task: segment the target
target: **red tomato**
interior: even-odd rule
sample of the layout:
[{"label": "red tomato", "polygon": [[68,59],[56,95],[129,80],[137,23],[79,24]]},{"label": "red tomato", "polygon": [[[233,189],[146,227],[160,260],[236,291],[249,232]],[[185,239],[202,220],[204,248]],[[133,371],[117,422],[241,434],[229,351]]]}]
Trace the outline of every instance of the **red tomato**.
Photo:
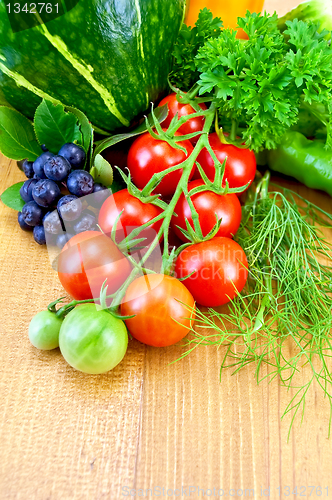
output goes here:
[{"label": "red tomato", "polygon": [[[254,152],[245,148],[240,148],[231,144],[223,144],[216,133],[209,134],[209,142],[219,161],[222,164],[227,157],[225,169],[224,183],[227,178],[230,188],[241,187],[250,181],[250,185],[254,179],[256,171],[256,160]],[[209,179],[213,180],[215,175],[214,161],[205,147],[198,155],[197,160],[203,169]],[[201,177],[197,168],[196,169],[194,175],[194,179],[199,179]]]},{"label": "red tomato", "polygon": [[[159,107],[167,103],[169,112],[166,119],[162,122],[163,128],[168,128],[172,119],[173,119],[176,114],[178,114],[178,118],[192,114],[196,112],[189,104],[182,104],[177,100],[177,96],[174,92],[164,98],[159,104],[158,108]],[[179,135],[184,135],[189,134],[203,130],[204,122],[204,117],[196,117],[189,120],[178,129]],[[199,135],[189,140],[194,144],[198,141]],[[205,103],[198,104],[203,111],[207,109]]]},{"label": "red tomato", "polygon": [[[129,286],[127,290],[121,306],[121,314],[126,316],[135,314],[134,318],[125,320],[127,326],[132,336],[143,343],[153,346],[168,346],[174,344],[187,335],[194,321],[195,313],[192,309],[195,309],[195,303],[191,294],[181,282],[174,278],[166,275],[156,274],[149,274],[140,277],[133,281]],[[182,304],[188,305],[189,309]]]},{"label": "red tomato", "polygon": [[113,242],[105,235],[97,231],[86,231],[73,236],[66,244],[63,248],[59,256],[58,263],[58,275],[61,283],[67,292],[77,300],[99,298],[101,286],[107,277],[107,294],[115,293],[129,275],[132,268],[130,263]]},{"label": "red tomato", "polygon": [[234,240],[224,237],[216,237],[211,240],[193,245],[186,248],[179,254],[175,266],[175,273],[178,278],[182,278],[194,272],[192,275],[183,281],[184,284],[192,294],[195,300],[203,306],[214,307],[225,304],[234,298],[243,288],[247,280],[248,272],[248,264],[246,256],[243,250]]},{"label": "red tomato", "polygon": [[[187,155],[182,150],[173,148],[165,141],[154,139],[148,132],[139,136],[132,145],[129,151],[127,164],[131,174],[133,182],[139,189],[143,189],[154,174],[161,172],[184,161],[190,155],[193,150],[191,143],[186,140],[178,143],[186,149]],[[181,177],[183,170],[179,169],[166,175],[153,192],[165,196],[173,194]],[[191,173],[190,178],[193,176],[194,168]]]},{"label": "red tomato", "polygon": [[[194,206],[198,214],[203,236],[205,236],[212,230],[216,223],[216,216],[222,220],[220,228],[216,236],[220,236],[233,237],[240,225],[241,219],[241,206],[238,197],[234,194],[220,195],[210,191],[205,191],[196,194],[191,197]],[[187,219],[191,226],[194,227],[190,208],[183,192],[174,210],[178,217],[173,216],[171,221],[172,227],[177,236],[183,241],[187,242],[188,240],[176,226],[182,227],[180,228],[187,230],[185,219]],[[188,183],[188,192],[196,187],[205,184],[201,179]]]},{"label": "red tomato", "polygon": [[[162,209],[152,204],[142,202],[130,194],[126,188],[115,193],[106,199],[101,208],[99,214],[98,222],[103,232],[110,236],[111,231],[118,216],[122,212],[116,228],[116,241],[119,242],[129,235],[132,231],[153,219],[162,213]],[[162,224],[162,218],[144,230],[141,231],[137,237],[140,238],[146,237],[146,241],[142,243],[144,245],[151,242],[157,234]]]}]

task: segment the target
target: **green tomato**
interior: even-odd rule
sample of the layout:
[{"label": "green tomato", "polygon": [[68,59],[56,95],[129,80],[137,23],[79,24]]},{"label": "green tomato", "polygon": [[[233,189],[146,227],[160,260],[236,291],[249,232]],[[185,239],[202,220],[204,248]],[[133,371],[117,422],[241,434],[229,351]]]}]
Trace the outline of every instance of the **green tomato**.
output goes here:
[{"label": "green tomato", "polygon": [[46,350],[51,350],[59,346],[59,334],[60,330],[63,320],[57,317],[55,313],[51,312],[48,310],[43,310],[35,315],[32,319],[29,326],[29,339],[33,346],[39,349]]},{"label": "green tomato", "polygon": [[98,310],[94,304],[88,303],[77,307],[70,312],[65,318],[61,327],[59,338],[59,344],[61,352],[67,362],[74,368],[88,374],[99,374],[104,373],[114,368],[123,358],[126,352],[128,343],[128,336],[126,327],[123,321],[114,317],[108,312],[104,310]]}]

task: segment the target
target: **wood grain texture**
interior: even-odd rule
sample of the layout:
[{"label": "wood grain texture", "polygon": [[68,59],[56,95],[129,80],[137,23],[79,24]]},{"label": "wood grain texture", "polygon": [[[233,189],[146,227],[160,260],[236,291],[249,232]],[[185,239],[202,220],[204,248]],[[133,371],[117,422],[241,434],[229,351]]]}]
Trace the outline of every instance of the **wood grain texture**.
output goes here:
[{"label": "wood grain texture", "polygon": [[[87,376],[73,370],[65,363],[58,349],[43,353],[30,345],[27,335],[28,324],[33,315],[64,293],[56,274],[51,267],[45,250],[34,243],[31,235],[20,230],[16,221],[17,213],[0,204],[0,320],[0,500],[83,500],[120,499],[133,488],[130,498],[141,497],[140,489],[156,488],[154,497],[166,498],[178,488],[192,498],[204,498],[201,490],[212,489],[212,498],[218,497],[218,490],[223,488],[225,497],[253,497],[249,489],[254,490],[256,498],[264,498],[262,487],[272,500],[279,498],[277,487],[301,487],[318,486],[331,488],[331,440],[327,439],[329,406],[317,386],[310,387],[303,424],[297,416],[288,442],[287,437],[290,418],[280,419],[292,395],[275,380],[269,384],[266,380],[257,385],[254,366],[248,366],[232,377],[231,371],[225,371],[219,380],[219,369],[224,350],[199,346],[191,355],[176,363],[170,364],[184,352],[179,346],[160,349],[146,347],[135,341],[130,341],[128,352],[122,363],[114,371],[102,376]],[[0,191],[25,178],[12,162],[0,156]],[[290,181],[282,181],[332,213],[332,198]],[[291,6],[290,2],[275,2],[271,0],[265,6],[270,11]],[[305,382],[311,372],[304,368],[299,377]],[[327,498],[324,489],[322,497],[312,494],[310,498]],[[267,375],[267,367],[263,367],[262,376]],[[281,498],[301,498],[292,495]],[[305,497],[309,498],[308,488]]]},{"label": "wood grain texture", "polygon": [[[64,361],[58,349],[50,352],[39,351],[30,344],[27,335],[28,324],[32,317],[54,299],[65,294],[58,280],[57,275],[50,265],[46,249],[35,244],[31,233],[22,232],[17,223],[17,213],[0,203],[0,251],[1,265],[0,269],[1,289],[0,358],[1,369],[0,388],[0,499],[111,499],[125,482],[133,483],[135,477],[143,384],[143,375],[145,360],[145,349],[143,345],[132,341],[124,361],[114,370],[106,375],[90,377],[71,369]],[[0,191],[25,178],[13,162],[0,157]]]}]

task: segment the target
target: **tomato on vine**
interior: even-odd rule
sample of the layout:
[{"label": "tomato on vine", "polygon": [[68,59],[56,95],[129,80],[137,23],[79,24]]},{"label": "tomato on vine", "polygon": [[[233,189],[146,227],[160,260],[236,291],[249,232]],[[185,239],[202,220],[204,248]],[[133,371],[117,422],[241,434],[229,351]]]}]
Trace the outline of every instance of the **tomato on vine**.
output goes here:
[{"label": "tomato on vine", "polygon": [[59,346],[62,354],[66,361],[74,368],[88,374],[99,374],[104,373],[112,369],[121,362],[127,350],[128,340],[127,330],[123,321],[115,317],[105,310],[101,310],[94,304],[83,304],[70,311],[65,318],[61,327],[59,337]]},{"label": "tomato on vine", "polygon": [[[231,193],[224,195],[217,194],[211,191],[204,191],[192,195],[191,199],[199,217],[199,221],[203,236],[206,236],[213,228],[216,225],[217,219],[221,219],[221,224],[216,236],[220,236],[233,237],[239,228],[241,220],[241,206],[237,196]],[[188,240],[178,227],[187,230],[186,219],[194,229],[194,225],[190,207],[183,192],[177,203],[174,211],[177,216],[173,216],[171,222],[172,227],[175,233],[182,241],[187,242]],[[204,184],[203,180],[196,180],[188,183],[188,189],[189,193],[193,189]]]},{"label": "tomato on vine", "polygon": [[214,307],[225,304],[231,300],[241,292],[247,280],[248,274],[248,262],[245,254],[240,245],[230,238],[222,237],[215,237],[213,239],[196,244],[190,246],[181,251],[176,261],[175,268],[175,273],[178,278],[184,278],[189,275],[183,282],[197,302],[203,306]]},{"label": "tomato on vine", "polygon": [[[155,218],[163,212],[161,208],[150,203],[144,203],[129,193],[127,189],[123,189],[108,197],[102,206],[99,213],[98,222],[100,227],[105,234],[110,235],[117,219],[121,213],[121,215],[117,223],[116,230],[116,241],[119,242],[129,235],[132,231]],[[162,223],[162,219],[158,220],[139,233],[139,238],[146,238],[145,244],[151,242],[158,232]]]},{"label": "tomato on vine", "polygon": [[[183,104],[178,101],[176,93],[172,93],[164,98],[159,104],[159,107],[167,104],[168,108],[168,114],[166,118],[162,124],[164,128],[168,128],[172,119],[177,115],[179,119],[183,116],[187,116],[196,112],[189,104]],[[190,119],[179,128],[178,131],[180,135],[185,135],[204,130],[203,129],[204,123],[204,117],[195,117]],[[199,135],[189,140],[194,144],[198,141]],[[198,104],[203,111],[207,109],[205,103]],[[181,102],[181,97],[178,98]]]},{"label": "tomato on vine", "polygon": [[98,231],[86,231],[73,236],[66,244],[63,248],[59,256],[58,263],[58,275],[61,283],[65,290],[74,298],[78,300],[91,299],[95,297],[99,297],[101,286],[107,278],[108,294],[116,292],[130,274],[132,267],[130,263],[113,242],[110,238]]},{"label": "tomato on vine", "polygon": [[58,317],[57,317],[55,313],[48,310],[43,310],[36,314],[32,319],[29,325],[28,336],[29,334],[29,339],[33,346],[39,349],[44,350],[51,350],[59,346],[59,334],[63,319]]},{"label": "tomato on vine", "polygon": [[[220,140],[216,132],[209,135],[209,143],[219,162],[222,163],[226,160],[224,180],[224,186],[227,179],[230,188],[238,188],[247,184],[247,183],[251,184],[255,177],[256,169],[256,160],[254,152],[250,149],[238,147],[232,144],[223,144]],[[209,179],[213,180],[215,175],[215,168],[213,159],[207,149],[204,147],[197,157],[197,161],[200,165]],[[194,179],[200,179],[201,177],[197,167],[194,174]]]},{"label": "tomato on vine", "polygon": [[129,285],[121,305],[121,315],[126,316],[136,315],[135,317],[125,320],[127,326],[132,336],[143,343],[152,346],[168,346],[176,343],[187,335],[193,324],[195,315],[195,303],[191,294],[185,286],[178,280],[170,276],[159,274],[147,274],[136,279]]},{"label": "tomato on vine", "polygon": [[[154,174],[162,172],[169,168],[177,165],[181,163],[190,155],[193,150],[192,144],[187,140],[177,143],[184,148],[186,152],[173,147],[165,141],[157,139],[151,136],[148,131],[138,137],[131,146],[129,150],[127,163],[133,182],[139,189],[143,189],[150,180]],[[154,192],[163,196],[168,196],[174,193],[182,175],[183,170],[179,169],[170,173],[163,178],[154,191]],[[194,171],[194,167],[189,177],[192,178]]]}]

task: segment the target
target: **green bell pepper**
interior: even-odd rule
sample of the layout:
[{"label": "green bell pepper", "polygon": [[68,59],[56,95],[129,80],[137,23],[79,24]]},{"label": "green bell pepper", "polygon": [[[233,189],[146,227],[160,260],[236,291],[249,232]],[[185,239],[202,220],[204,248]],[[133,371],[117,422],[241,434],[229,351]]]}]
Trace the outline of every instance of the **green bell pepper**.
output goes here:
[{"label": "green bell pepper", "polygon": [[289,176],[293,177],[310,188],[323,190],[332,196],[332,151],[325,150],[324,143],[317,140],[309,140],[303,134],[294,131],[290,131],[283,135],[281,144],[276,149],[268,151],[267,156],[267,165],[273,170]]}]

